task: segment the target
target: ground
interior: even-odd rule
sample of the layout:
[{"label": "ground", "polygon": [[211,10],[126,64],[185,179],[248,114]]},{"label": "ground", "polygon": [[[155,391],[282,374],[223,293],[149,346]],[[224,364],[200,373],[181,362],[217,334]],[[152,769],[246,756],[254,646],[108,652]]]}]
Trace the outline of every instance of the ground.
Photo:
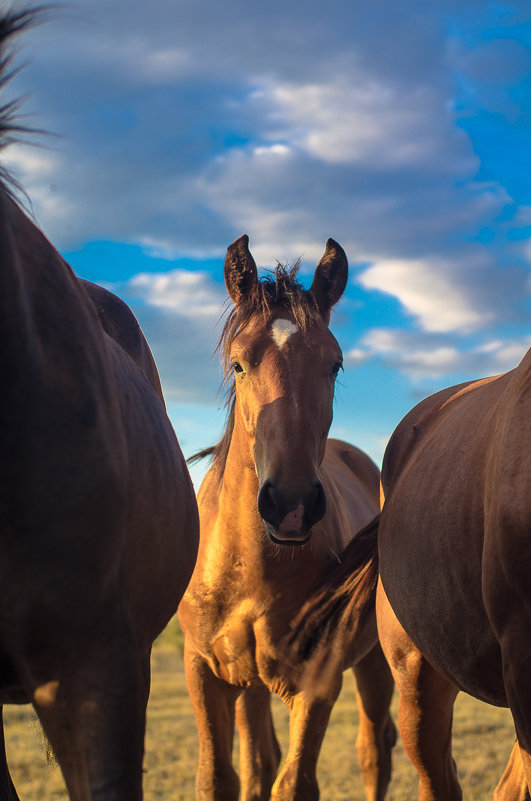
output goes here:
[{"label": "ground", "polygon": [[[144,788],[146,801],[193,801],[197,745],[195,723],[185,684],[182,656],[182,646],[176,624],[173,622],[154,648],[152,690],[148,711]],[[456,702],[454,729],[454,752],[465,797],[470,801],[489,799],[507,760],[514,740],[514,731],[509,711],[490,707],[461,694]],[[31,707],[12,707],[5,708],[6,738],[9,764],[21,801],[46,798],[50,801],[66,801],[67,797],[59,769],[46,750],[44,739]],[[320,757],[318,774],[322,798],[328,801],[363,801],[364,795],[355,757],[355,742],[357,719],[352,680],[349,674],[345,674],[343,690],[335,707]],[[388,801],[409,801],[416,796],[416,776],[399,743],[395,749],[393,777],[387,797]],[[287,715],[282,702],[276,701],[274,711],[280,741],[285,754],[287,733]],[[396,697],[392,710],[396,722]]]}]

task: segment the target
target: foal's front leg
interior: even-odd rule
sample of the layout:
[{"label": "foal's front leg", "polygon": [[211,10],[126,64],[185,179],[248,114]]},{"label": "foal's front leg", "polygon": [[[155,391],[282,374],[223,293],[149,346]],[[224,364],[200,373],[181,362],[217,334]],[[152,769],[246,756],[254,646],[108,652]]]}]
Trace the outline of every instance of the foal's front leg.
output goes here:
[{"label": "foal's front leg", "polygon": [[270,699],[270,691],[264,686],[246,688],[238,699],[236,705],[236,721],[240,737],[240,763],[241,801],[269,801],[271,790],[277,771],[280,758],[280,748],[275,734],[271,712]]},{"label": "foal's front leg", "polygon": [[195,715],[199,739],[199,762],[196,779],[196,801],[237,801],[239,794],[239,782],[238,777],[232,765],[232,755],[235,714],[235,705],[240,689],[232,686],[215,676],[206,661],[185,643],[184,661],[188,688]]},{"label": "foal's front leg", "polygon": [[328,724],[331,710],[341,688],[341,675],[339,674],[333,690],[326,698],[318,698],[306,691],[301,692],[293,697],[291,706],[289,732],[289,747],[284,765],[273,787],[270,801],[316,801],[320,797],[316,774],[317,761],[322,743]]}]

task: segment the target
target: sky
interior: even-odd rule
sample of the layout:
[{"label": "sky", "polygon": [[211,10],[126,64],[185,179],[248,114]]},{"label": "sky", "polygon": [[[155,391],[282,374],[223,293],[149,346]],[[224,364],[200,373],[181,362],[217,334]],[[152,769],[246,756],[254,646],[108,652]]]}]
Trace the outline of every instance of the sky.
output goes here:
[{"label": "sky", "polygon": [[[47,22],[21,35],[16,63],[22,66],[5,97],[23,96],[25,122],[50,133],[10,147],[2,157],[28,193],[37,223],[79,276],[105,285],[129,303],[142,327],[158,364],[170,416],[186,457],[218,441],[226,413],[216,346],[227,295],[222,279],[226,247],[244,232],[260,268],[302,259],[301,281],[308,287],[328,236],[340,242],[349,257],[349,284],[332,315],[331,327],[342,347],[346,368],[338,382],[331,434],[359,445],[380,465],[386,442],[403,415],[418,401],[441,387],[512,369],[531,344],[531,6],[527,0],[496,2],[457,0],[343,0],[255,3],[249,0],[71,0],[47,15]],[[207,464],[192,471],[197,485]]]}]

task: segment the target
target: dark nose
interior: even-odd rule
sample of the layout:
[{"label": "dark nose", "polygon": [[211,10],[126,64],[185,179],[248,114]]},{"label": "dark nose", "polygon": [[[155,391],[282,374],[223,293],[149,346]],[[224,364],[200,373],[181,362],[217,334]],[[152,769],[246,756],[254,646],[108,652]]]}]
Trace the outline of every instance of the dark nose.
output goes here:
[{"label": "dark nose", "polygon": [[313,526],[324,516],[326,509],[326,495],[321,482],[317,479],[308,492],[300,498],[292,497],[288,498],[282,491],[280,487],[267,479],[259,490],[258,499],[258,510],[265,523],[269,535],[273,541],[283,544],[299,544],[305,542],[309,537]]}]

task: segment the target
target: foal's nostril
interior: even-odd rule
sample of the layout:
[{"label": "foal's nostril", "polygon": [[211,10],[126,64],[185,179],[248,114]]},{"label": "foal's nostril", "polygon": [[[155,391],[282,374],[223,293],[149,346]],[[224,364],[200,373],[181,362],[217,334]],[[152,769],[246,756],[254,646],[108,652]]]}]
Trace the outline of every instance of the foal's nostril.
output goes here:
[{"label": "foal's nostril", "polygon": [[280,518],[277,504],[275,500],[272,482],[266,479],[259,492],[258,497],[258,510],[262,519],[274,526],[278,525]]},{"label": "foal's nostril", "polygon": [[309,527],[313,526],[324,517],[326,510],[326,496],[323,485],[320,481],[317,481],[306,503],[306,514],[305,516]]}]

